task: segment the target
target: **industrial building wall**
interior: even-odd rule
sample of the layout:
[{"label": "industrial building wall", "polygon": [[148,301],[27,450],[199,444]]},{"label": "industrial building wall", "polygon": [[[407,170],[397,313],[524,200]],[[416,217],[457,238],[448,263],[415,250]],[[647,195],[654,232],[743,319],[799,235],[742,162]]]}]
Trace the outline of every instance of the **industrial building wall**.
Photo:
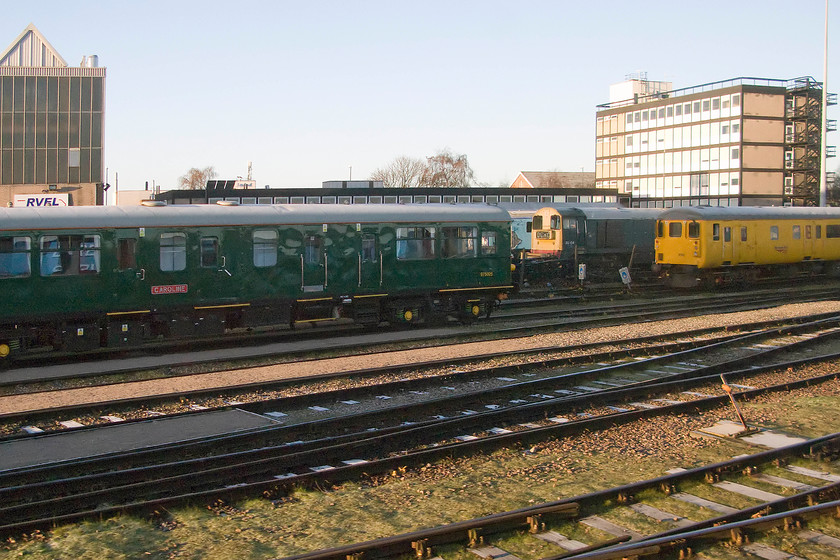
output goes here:
[{"label": "industrial building wall", "polygon": [[743,114],[746,116],[785,117],[785,97],[783,92],[776,94],[755,93],[745,92],[743,96]]},{"label": "industrial building wall", "polygon": [[742,171],[742,177],[741,192],[745,195],[773,195],[782,196],[784,173],[781,171]]}]

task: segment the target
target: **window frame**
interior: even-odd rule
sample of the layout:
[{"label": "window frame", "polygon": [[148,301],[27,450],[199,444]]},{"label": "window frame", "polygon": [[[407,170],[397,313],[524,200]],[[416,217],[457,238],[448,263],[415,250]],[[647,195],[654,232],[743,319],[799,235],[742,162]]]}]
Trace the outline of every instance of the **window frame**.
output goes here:
[{"label": "window frame", "polygon": [[497,255],[497,232],[493,231],[481,231],[481,256]]},{"label": "window frame", "polygon": [[[162,232],[159,237],[159,268],[161,272],[177,272],[186,270],[186,256],[187,252],[186,248],[187,234],[182,232]],[[164,243],[165,239],[168,242]]]},{"label": "window frame", "polygon": [[478,256],[478,244],[479,236],[477,226],[448,226],[446,227],[441,227],[441,257],[446,259],[457,258],[474,258]]},{"label": "window frame", "polygon": [[376,235],[369,233],[361,235],[361,250],[362,262],[369,262],[374,263],[378,262],[378,256],[376,250]]},{"label": "window frame", "polygon": [[[5,245],[5,240],[9,240],[9,245],[8,250],[0,250],[0,279],[21,278],[31,277],[32,271],[31,259],[32,251],[32,239],[28,236],[15,236],[13,235],[0,237],[0,246]],[[24,244],[25,248],[19,247],[19,244]]]},{"label": "window frame", "polygon": [[268,229],[255,229],[252,233],[252,263],[255,268],[268,268],[276,266],[278,261],[279,234],[276,230]]},{"label": "window frame", "polygon": [[199,245],[199,267],[205,269],[209,268],[214,269],[219,267],[219,263],[220,247],[219,238],[215,236],[204,236],[200,238]]},{"label": "window frame", "polygon": [[123,271],[137,269],[136,254],[137,239],[133,238],[121,238],[117,240],[117,254],[118,270]]},{"label": "window frame", "polygon": [[[99,234],[85,233],[87,234],[63,234],[43,235],[39,237],[38,244],[40,255],[39,262],[40,276],[44,277],[65,276],[77,276],[98,275],[101,269],[101,238]],[[54,264],[48,262],[53,259],[59,260]],[[51,270],[47,272],[51,264]]]},{"label": "window frame", "polygon": [[437,233],[437,228],[433,226],[405,226],[396,228],[395,247],[397,260],[401,261],[412,260],[429,260],[436,258],[436,249],[435,249]]},{"label": "window frame", "polygon": [[683,238],[683,223],[679,221],[672,221],[668,223],[668,238]]}]

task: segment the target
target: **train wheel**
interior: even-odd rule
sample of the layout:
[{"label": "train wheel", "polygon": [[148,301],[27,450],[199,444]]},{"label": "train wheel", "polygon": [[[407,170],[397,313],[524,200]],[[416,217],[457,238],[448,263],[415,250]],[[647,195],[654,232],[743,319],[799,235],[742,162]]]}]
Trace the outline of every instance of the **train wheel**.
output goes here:
[{"label": "train wheel", "polygon": [[473,323],[481,314],[482,310],[482,304],[478,301],[471,301],[469,302],[465,302],[461,307],[459,319],[462,324],[468,325]]}]

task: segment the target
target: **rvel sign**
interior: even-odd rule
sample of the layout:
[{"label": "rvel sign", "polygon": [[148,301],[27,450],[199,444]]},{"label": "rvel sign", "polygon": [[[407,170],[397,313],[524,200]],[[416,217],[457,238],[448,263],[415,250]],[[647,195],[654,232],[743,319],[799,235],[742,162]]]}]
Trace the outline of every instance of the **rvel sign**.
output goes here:
[{"label": "rvel sign", "polygon": [[69,205],[69,194],[33,194],[31,195],[14,195],[13,207],[44,207],[65,206]]}]

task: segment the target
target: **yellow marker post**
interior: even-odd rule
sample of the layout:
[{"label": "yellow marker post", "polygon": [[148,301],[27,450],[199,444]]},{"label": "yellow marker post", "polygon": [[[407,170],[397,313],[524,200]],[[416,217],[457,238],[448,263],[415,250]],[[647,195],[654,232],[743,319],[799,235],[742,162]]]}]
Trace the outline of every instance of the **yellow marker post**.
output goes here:
[{"label": "yellow marker post", "polygon": [[723,390],[728,394],[737,414],[739,419],[744,427],[744,431],[749,431],[750,429],[747,424],[734,397],[732,390],[732,387],[728,385],[723,374],[720,375],[723,384],[722,385]]}]

